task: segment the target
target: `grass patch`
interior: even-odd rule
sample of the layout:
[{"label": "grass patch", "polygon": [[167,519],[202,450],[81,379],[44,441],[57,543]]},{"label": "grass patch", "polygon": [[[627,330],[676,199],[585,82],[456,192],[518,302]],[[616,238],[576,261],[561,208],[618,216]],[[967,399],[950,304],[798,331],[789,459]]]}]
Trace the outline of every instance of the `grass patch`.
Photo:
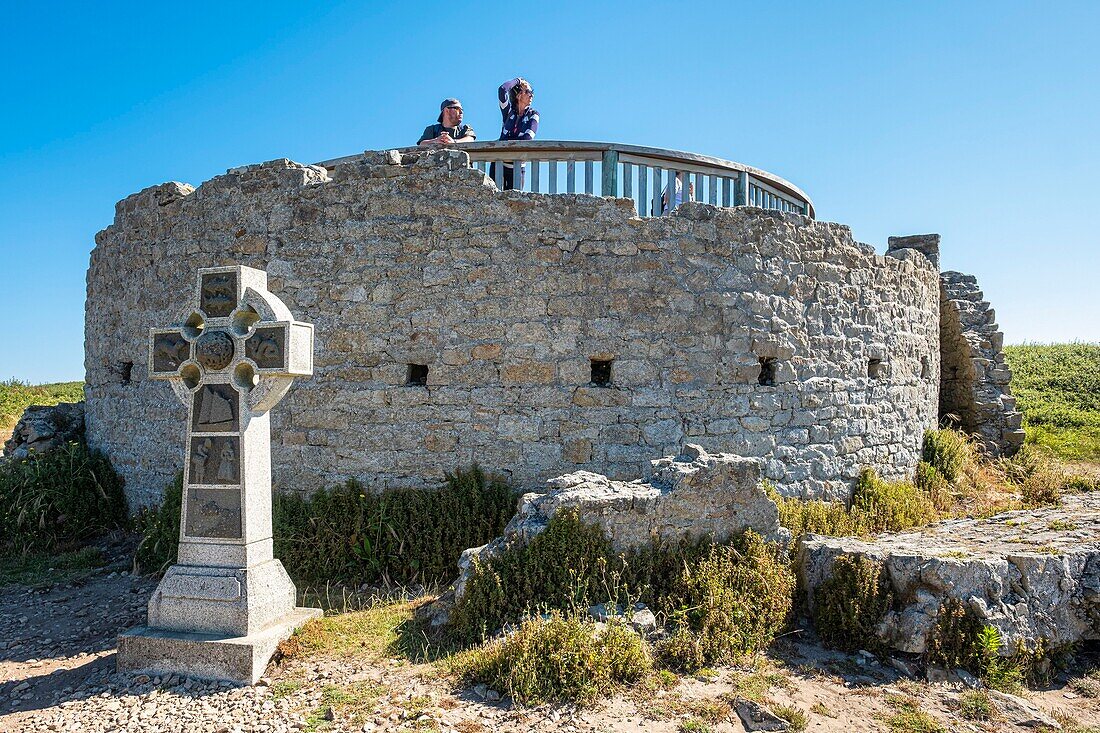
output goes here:
[{"label": "grass patch", "polygon": [[735,703],[737,696],[762,704],[769,704],[771,690],[777,688],[792,689],[792,684],[787,675],[770,667],[765,660],[761,659],[756,662],[752,671],[738,674],[732,682],[735,692],[726,699],[731,703]]},{"label": "grass patch", "polygon": [[277,680],[270,687],[272,698],[277,700],[292,695],[305,687],[307,682],[302,678],[292,678],[290,679]]},{"label": "grass patch", "polygon": [[1017,399],[1017,405],[1024,415],[1028,441],[1051,449],[1062,459],[1100,461],[1100,344],[1069,344],[1029,344],[1004,347],[1005,358],[1013,373],[1012,390]]},{"label": "grass patch", "polygon": [[946,733],[946,729],[934,718],[920,709],[920,702],[914,698],[898,696],[890,696],[886,701],[893,710],[889,713],[877,716],[895,733]]},{"label": "grass patch", "polygon": [[401,651],[399,628],[411,619],[417,603],[404,601],[393,603],[382,603],[371,609],[315,619],[308,622],[293,635],[279,645],[280,658],[287,659],[323,653],[336,656],[364,656],[375,661],[388,654]]},{"label": "grass patch", "polygon": [[679,678],[672,674],[674,682],[670,684],[654,684],[654,680],[661,674],[671,674],[664,670],[659,670],[652,675],[634,686],[630,692],[640,713],[650,720],[667,720],[688,717],[711,723],[716,723],[728,718],[732,711],[730,704],[724,699],[709,698],[697,699],[687,698],[675,692],[657,696],[652,694],[658,690],[668,689],[678,683]]},{"label": "grass patch", "polygon": [[89,575],[91,571],[104,567],[108,562],[102,551],[96,547],[85,547],[76,550],[54,554],[40,552],[4,554],[0,555],[0,587],[10,584],[18,584],[30,586],[40,586],[66,582]]},{"label": "grass patch", "polygon": [[1067,686],[1074,692],[1083,697],[1093,699],[1100,698],[1100,670],[1094,669],[1087,673],[1070,679]]},{"label": "grass patch", "polygon": [[809,721],[808,715],[801,709],[793,705],[776,705],[771,707],[771,712],[780,718],[787,721],[790,725],[789,730],[795,733],[800,733],[807,728]]},{"label": "grass patch", "polygon": [[0,439],[0,443],[8,439],[15,425],[27,407],[34,405],[52,406],[61,402],[78,402],[84,400],[82,381],[33,385],[14,379],[0,381],[0,432],[4,433]]},{"label": "grass patch", "polygon": [[385,692],[385,687],[374,682],[355,682],[347,685],[324,685],[321,691],[320,707],[306,717],[306,731],[322,731],[332,729],[338,725],[342,728],[348,724],[359,727],[367,723],[373,707]]},{"label": "grass patch", "polygon": [[652,670],[652,661],[644,642],[632,631],[616,622],[599,629],[593,622],[577,617],[568,617],[555,613],[546,619],[536,618],[523,621],[514,632],[503,638],[462,654],[457,667],[460,676],[468,683],[481,683],[508,695],[519,705],[530,705],[554,701],[573,701],[583,704],[611,693],[623,685],[632,684],[648,676]]},{"label": "grass patch", "polygon": [[31,551],[48,552],[56,548],[75,545],[110,530],[129,527],[129,519],[122,479],[117,475],[104,455],[91,451],[81,442],[70,442],[42,455],[5,463],[0,468],[0,549],[22,553]]},{"label": "grass patch", "polygon": [[996,717],[997,711],[988,693],[983,690],[969,690],[961,694],[959,701],[959,713],[963,718],[973,721],[991,721]]}]

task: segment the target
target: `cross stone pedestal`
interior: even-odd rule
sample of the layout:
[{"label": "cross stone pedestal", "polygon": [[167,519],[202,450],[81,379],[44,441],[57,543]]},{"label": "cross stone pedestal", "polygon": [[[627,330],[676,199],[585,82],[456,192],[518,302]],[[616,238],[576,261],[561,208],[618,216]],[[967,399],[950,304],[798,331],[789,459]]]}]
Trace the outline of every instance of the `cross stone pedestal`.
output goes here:
[{"label": "cross stone pedestal", "polygon": [[251,684],[260,679],[277,644],[320,610],[295,607],[296,588],[272,550],[269,410],[286,394],[296,376],[312,375],[313,326],[295,320],[280,299],[267,291],[267,273],[243,266],[199,269],[193,306],[182,313],[175,327],[150,329],[149,377],[166,380],[188,409],[184,487],[178,563],[170,568],[149,601],[147,626],[132,629],[119,636],[117,669],[229,680]]}]

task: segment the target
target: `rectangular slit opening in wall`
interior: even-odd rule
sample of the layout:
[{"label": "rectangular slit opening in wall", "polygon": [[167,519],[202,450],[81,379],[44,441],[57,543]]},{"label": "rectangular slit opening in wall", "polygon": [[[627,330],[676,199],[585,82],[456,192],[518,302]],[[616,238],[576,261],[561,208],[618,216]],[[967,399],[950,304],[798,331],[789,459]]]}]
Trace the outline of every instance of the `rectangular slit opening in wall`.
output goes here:
[{"label": "rectangular slit opening in wall", "polygon": [[777,359],[774,357],[759,357],[760,371],[758,381],[760,385],[769,386],[774,386],[776,382]]},{"label": "rectangular slit opening in wall", "polygon": [[133,361],[123,361],[117,363],[116,367],[113,370],[120,384],[125,385],[131,384],[132,380],[132,373],[134,365]]},{"label": "rectangular slit opening in wall", "polygon": [[590,359],[591,369],[591,384],[595,386],[610,386],[612,379],[612,360]]},{"label": "rectangular slit opening in wall", "polygon": [[867,372],[867,376],[872,379],[879,379],[882,375],[882,360],[873,358],[868,360]]},{"label": "rectangular slit opening in wall", "polygon": [[921,356],[921,372],[920,376],[922,379],[926,379],[930,378],[931,371],[930,366],[929,357],[925,356]]},{"label": "rectangular slit opening in wall", "polygon": [[420,364],[407,364],[407,373],[406,386],[426,386],[428,374],[428,366]]}]

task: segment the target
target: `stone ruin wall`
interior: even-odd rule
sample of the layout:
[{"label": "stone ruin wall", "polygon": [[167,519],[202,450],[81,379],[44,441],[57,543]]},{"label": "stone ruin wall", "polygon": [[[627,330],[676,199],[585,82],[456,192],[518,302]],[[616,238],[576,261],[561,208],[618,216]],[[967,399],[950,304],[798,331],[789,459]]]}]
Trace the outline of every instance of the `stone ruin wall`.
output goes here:
[{"label": "stone ruin wall", "polygon": [[958,427],[973,435],[990,456],[1013,455],[1025,441],[1022,418],[1010,389],[1011,372],[1003,353],[1004,336],[996,322],[995,311],[985,299],[974,276],[947,270],[940,275],[941,329],[940,341],[942,375],[939,400],[941,423]]},{"label": "stone ruin wall", "polygon": [[[230,171],[195,188],[175,183],[152,187],[119,202],[114,223],[98,234],[87,277],[86,386],[89,443],[108,452],[135,504],[155,503],[181,465],[185,411],[165,383],[146,378],[147,330],[180,317],[198,267],[240,263],[268,271],[270,290],[316,329],[316,374],[299,382],[273,413],[273,480],[276,488],[308,492],[355,476],[371,488],[436,485],[444,472],[476,462],[529,490],[562,473],[583,469],[627,479],[650,475],[649,460],[676,453],[689,441],[710,451],[764,457],[764,474],[787,495],[846,497],[862,465],[872,465],[887,477],[909,476],[918,459],[922,433],[936,424],[939,380],[939,284],[936,268],[913,249],[882,256],[853,240],[848,227],[755,208],[722,209],[691,202],[666,219],[638,219],[629,200],[499,191],[459,150],[416,155],[372,154],[329,170],[282,160]],[[590,359],[613,359],[611,387],[590,386]],[[428,365],[427,386],[406,386],[409,364]],[[775,386],[759,384],[763,358],[774,368]]]}]

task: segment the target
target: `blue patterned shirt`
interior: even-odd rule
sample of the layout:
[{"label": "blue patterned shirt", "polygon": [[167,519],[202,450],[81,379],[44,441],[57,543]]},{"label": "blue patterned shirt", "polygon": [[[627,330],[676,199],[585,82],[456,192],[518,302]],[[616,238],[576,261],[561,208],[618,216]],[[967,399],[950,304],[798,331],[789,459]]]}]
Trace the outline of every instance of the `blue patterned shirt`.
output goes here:
[{"label": "blue patterned shirt", "polygon": [[502,130],[499,140],[533,140],[537,132],[539,121],[539,112],[530,106],[522,115],[517,115],[510,102],[510,90],[519,82],[519,78],[514,78],[501,85],[498,90],[498,99],[502,115]]}]

